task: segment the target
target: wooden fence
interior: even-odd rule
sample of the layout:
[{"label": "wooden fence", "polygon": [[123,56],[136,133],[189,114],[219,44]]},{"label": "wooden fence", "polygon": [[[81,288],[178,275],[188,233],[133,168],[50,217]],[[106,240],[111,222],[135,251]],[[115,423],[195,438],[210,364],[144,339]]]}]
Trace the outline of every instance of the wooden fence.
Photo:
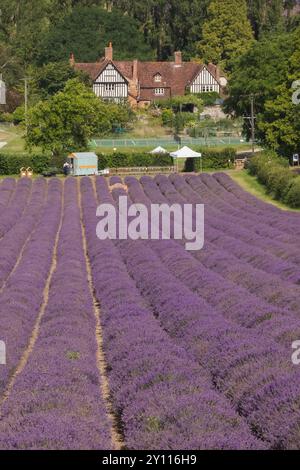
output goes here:
[{"label": "wooden fence", "polygon": [[175,168],[176,167],[173,166],[169,167],[126,167],[114,168],[110,168],[110,172],[109,175],[118,175],[122,176],[131,175],[143,175],[147,174],[151,175],[162,174],[168,174],[173,173],[175,172]]}]

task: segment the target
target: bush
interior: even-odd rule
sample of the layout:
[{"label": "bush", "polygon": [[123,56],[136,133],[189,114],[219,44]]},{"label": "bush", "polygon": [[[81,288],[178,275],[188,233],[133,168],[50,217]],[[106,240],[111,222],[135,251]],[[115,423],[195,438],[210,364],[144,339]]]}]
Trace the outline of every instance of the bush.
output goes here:
[{"label": "bush", "polygon": [[202,92],[204,93],[199,93],[195,95],[202,100],[204,106],[211,106],[215,105],[216,101],[219,100],[220,100],[220,95],[216,92]]},{"label": "bush", "polygon": [[0,113],[0,122],[5,123],[12,123],[13,121],[13,114],[9,113]]},{"label": "bush", "polygon": [[[196,150],[202,153],[202,169],[213,169],[218,170],[226,168],[233,168],[236,155],[235,149],[231,148],[227,148],[223,150],[219,150],[201,149]],[[184,172],[199,172],[201,169],[201,161],[200,157],[195,159],[187,159],[185,165]]]},{"label": "bush", "polygon": [[166,126],[171,127],[173,126],[174,118],[174,114],[172,110],[170,109],[164,109],[162,112],[161,116],[163,125]]},{"label": "bush", "polygon": [[130,167],[151,167],[156,166],[160,167],[167,166],[172,166],[173,162],[172,158],[167,154],[163,154],[153,155],[146,153],[136,153],[130,154],[118,152],[113,153],[115,154],[107,155],[98,152],[98,165],[100,170],[107,168]]},{"label": "bush", "polygon": [[248,165],[249,172],[254,176],[256,176],[259,182],[266,186],[267,191],[276,199],[283,201],[292,207],[300,207],[300,179],[295,172],[290,171],[288,160],[277,155],[276,153],[267,151],[269,152],[263,152],[253,157],[250,161]]},{"label": "bush", "polygon": [[294,208],[300,208],[300,176],[296,176],[290,184],[284,198],[284,202]]},{"label": "bush", "polygon": [[26,106],[22,105],[17,108],[16,109],[12,114],[14,124],[17,125],[23,123],[25,120],[25,107]]}]

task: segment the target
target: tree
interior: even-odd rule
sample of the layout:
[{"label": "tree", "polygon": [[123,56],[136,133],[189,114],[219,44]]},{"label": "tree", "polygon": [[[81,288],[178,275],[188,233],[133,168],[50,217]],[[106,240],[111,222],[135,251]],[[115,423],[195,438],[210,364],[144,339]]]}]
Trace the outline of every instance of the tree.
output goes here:
[{"label": "tree", "polygon": [[35,94],[41,100],[47,99],[62,90],[63,90],[68,80],[75,78],[79,78],[83,83],[90,84],[90,78],[81,72],[76,70],[67,62],[58,62],[52,63],[52,62],[37,68],[33,68],[32,73],[31,94]]},{"label": "tree", "polygon": [[138,57],[142,59],[153,58],[153,54],[150,48],[147,46],[135,20],[116,11],[108,12],[96,6],[92,7],[77,7],[73,9],[71,13],[64,17],[58,24],[54,24],[49,30],[41,46],[38,60],[38,64],[42,64],[46,62],[55,62],[67,59],[72,51],[77,61],[86,62],[94,62],[103,56],[105,46],[112,40],[115,47],[115,58],[120,60],[134,58]]},{"label": "tree", "polygon": [[283,1],[281,0],[248,0],[248,13],[252,26],[255,36],[257,39],[261,37],[261,35],[267,32],[283,32],[284,28],[284,18],[283,14],[284,10],[284,7],[291,8],[294,0]]},{"label": "tree", "polygon": [[[300,106],[299,102],[300,90],[299,80],[300,74],[300,27],[293,32],[293,52],[287,62],[288,70],[283,79],[283,83],[277,87],[275,91],[276,95],[275,99],[270,99],[266,101],[264,112],[262,114],[262,119],[258,122],[258,126],[264,136],[264,141],[274,149],[287,156],[295,152],[299,152],[300,148]],[[295,93],[296,100],[292,98]],[[295,83],[296,89],[293,86]]]},{"label": "tree", "polygon": [[[110,112],[110,105],[103,102],[96,97],[94,93],[77,79],[73,79],[68,81],[63,91],[60,91],[48,100],[40,102],[31,109],[28,115],[28,129],[26,137],[26,143],[30,149],[34,146],[38,146],[45,150],[51,150],[54,156],[66,152],[78,150],[84,150],[88,148],[89,141],[93,135],[104,135],[111,130],[115,121],[118,117],[116,105],[112,105],[112,112]],[[123,121],[129,118],[129,112],[126,113],[124,107],[120,106],[120,117]]]},{"label": "tree", "polygon": [[225,70],[230,71],[234,60],[239,56],[243,55],[251,46],[253,42],[253,35],[250,23],[247,17],[247,8],[245,0],[222,0],[222,3],[218,0],[212,0],[208,8],[208,18],[204,24],[203,29],[203,37],[198,46],[198,55],[207,62],[212,62],[216,64],[220,64]]},{"label": "tree", "polygon": [[194,44],[201,39],[201,32],[202,26],[207,14],[207,7],[211,0],[149,0],[146,2],[139,0],[110,0],[110,8],[117,8],[127,15],[131,16],[139,22],[140,28],[144,33],[145,40],[156,50],[156,55],[158,60],[163,60],[167,59],[173,54],[175,50],[182,50],[187,58],[195,55]]},{"label": "tree", "polygon": [[[225,102],[225,110],[229,113],[234,113],[237,117],[250,116],[250,95],[254,93],[255,99],[255,111],[258,123],[263,118],[266,101],[275,99],[276,95],[276,88],[283,83],[288,72],[289,66],[289,58],[292,54],[294,40],[292,35],[285,33],[283,34],[269,34],[259,41],[253,43],[252,47],[241,57],[235,62],[233,68],[229,81],[228,92],[229,96]],[[245,134],[250,137],[249,121],[245,121]],[[257,128],[257,138],[264,140],[264,132]]]}]

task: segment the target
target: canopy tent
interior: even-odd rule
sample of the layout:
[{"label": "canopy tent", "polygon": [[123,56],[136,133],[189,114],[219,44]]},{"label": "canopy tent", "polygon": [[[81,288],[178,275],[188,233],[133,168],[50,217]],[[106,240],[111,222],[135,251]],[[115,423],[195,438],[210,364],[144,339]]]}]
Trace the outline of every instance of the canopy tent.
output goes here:
[{"label": "canopy tent", "polygon": [[168,153],[167,150],[160,146],[157,147],[148,153],[153,154],[166,154]]},{"label": "canopy tent", "polygon": [[196,158],[200,158],[201,160],[201,173],[202,171],[202,154],[194,151],[188,147],[186,146],[183,147],[177,151],[170,154],[176,161],[177,171],[178,169],[178,159]]},{"label": "canopy tent", "polygon": [[202,154],[194,151],[188,147],[186,146],[183,147],[177,151],[170,154],[172,158],[201,158],[202,156]]}]

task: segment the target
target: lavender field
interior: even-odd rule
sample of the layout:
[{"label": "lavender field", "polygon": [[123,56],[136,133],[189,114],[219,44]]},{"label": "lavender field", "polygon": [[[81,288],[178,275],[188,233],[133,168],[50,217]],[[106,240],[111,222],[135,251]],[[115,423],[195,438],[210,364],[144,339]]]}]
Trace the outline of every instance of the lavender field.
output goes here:
[{"label": "lavender field", "polygon": [[205,203],[205,245],[201,251],[185,251],[185,240],[98,240],[96,233],[96,207],[104,202],[117,206],[118,196],[127,194],[121,186],[110,191],[109,185],[122,182],[116,177],[107,182],[103,177],[75,179],[3,180],[0,185],[0,340],[6,343],[6,365],[0,365],[0,449],[187,449],[300,449],[300,366],[292,362],[292,343],[300,339],[300,214],[282,211],[255,198],[238,187],[226,174],[188,176],[126,177],[129,200],[148,206],[152,203]]}]

